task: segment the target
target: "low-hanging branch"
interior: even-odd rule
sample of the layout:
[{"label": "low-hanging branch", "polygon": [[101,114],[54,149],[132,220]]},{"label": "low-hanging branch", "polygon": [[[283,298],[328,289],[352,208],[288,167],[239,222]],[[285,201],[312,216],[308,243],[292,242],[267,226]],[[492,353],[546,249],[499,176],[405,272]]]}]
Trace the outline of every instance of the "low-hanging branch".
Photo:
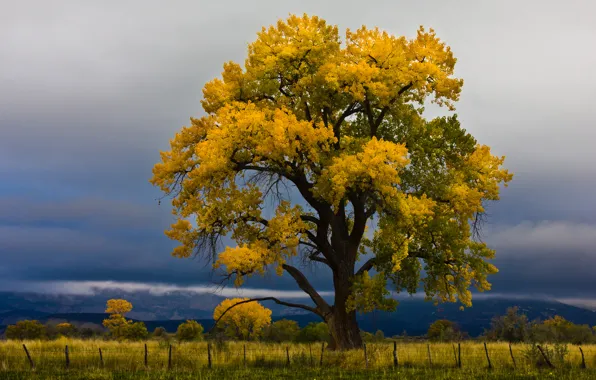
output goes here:
[{"label": "low-hanging branch", "polygon": [[217,326],[217,325],[227,312],[236,307],[240,305],[252,302],[257,302],[272,301],[280,305],[286,306],[294,308],[300,308],[314,313],[320,315],[319,311],[316,309],[306,305],[293,303],[282,301],[275,297],[263,297],[259,298],[253,298],[246,300],[241,301],[236,303],[228,308],[216,319],[214,324],[209,331],[210,334]]}]

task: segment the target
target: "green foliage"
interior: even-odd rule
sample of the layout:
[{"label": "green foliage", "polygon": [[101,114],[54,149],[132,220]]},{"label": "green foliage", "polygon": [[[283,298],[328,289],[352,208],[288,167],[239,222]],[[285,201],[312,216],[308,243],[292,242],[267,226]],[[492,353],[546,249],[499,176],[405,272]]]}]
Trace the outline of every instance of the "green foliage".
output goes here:
[{"label": "green foliage", "polygon": [[323,322],[315,323],[316,322],[311,322],[298,333],[297,342],[301,342],[305,343],[310,342],[326,342],[330,340],[330,336],[327,324]]},{"label": "green foliage", "polygon": [[530,332],[530,325],[527,316],[519,313],[518,307],[512,307],[507,309],[506,315],[502,316],[494,317],[491,322],[491,327],[486,333],[487,337],[492,340],[498,340],[510,342],[523,342],[528,340]]},{"label": "green foliage", "polygon": [[22,340],[30,340],[45,339],[47,336],[46,326],[45,326],[36,320],[24,320],[18,322],[14,325],[9,325],[6,330],[6,335],[7,339]]},{"label": "green foliage", "polygon": [[541,345],[542,353],[540,351],[536,343],[529,344],[523,352],[524,357],[534,365],[538,367],[547,367],[548,365],[545,359],[545,355],[550,363],[557,367],[562,367],[565,363],[565,358],[568,356],[569,352],[567,344],[556,343],[552,347],[547,345]]},{"label": "green foliage", "polygon": [[533,323],[530,330],[531,340],[535,342],[545,342],[562,343],[583,344],[596,342],[596,338],[588,325],[577,325],[559,316],[555,316],[555,317],[548,319],[541,323],[537,321]]},{"label": "green foliage", "polygon": [[387,276],[383,273],[378,273],[371,277],[366,270],[361,275],[356,276],[352,285],[351,294],[347,303],[347,311],[357,310],[361,312],[371,312],[375,310],[394,311],[397,305],[397,301],[389,296],[390,292],[387,288]]},{"label": "green foliage", "polygon": [[127,325],[123,327],[122,332],[122,338],[133,341],[143,340],[147,338],[149,334],[145,325],[143,322],[134,322]]},{"label": "green foliage", "polygon": [[79,329],[79,333],[78,336],[83,339],[89,339],[94,338],[97,336],[101,335],[101,330],[98,325],[96,328],[89,326],[84,326]]},{"label": "green foliage", "polygon": [[177,329],[176,336],[179,341],[191,341],[202,340],[203,326],[197,322],[193,320],[187,320],[187,321],[179,325]]},{"label": "green foliage", "polygon": [[587,325],[577,325],[559,316],[555,316],[544,321],[537,320],[529,323],[527,316],[520,313],[517,307],[508,308],[506,315],[492,318],[491,327],[486,333],[486,337],[491,340],[496,340],[512,342],[555,343],[587,344],[596,342],[596,332]]},{"label": "green foliage", "polygon": [[361,334],[363,341],[368,343],[377,342],[383,342],[385,339],[384,333],[380,330],[377,330],[375,334],[374,334],[367,332],[361,330]]},{"label": "green foliage", "polygon": [[457,325],[453,322],[445,319],[441,319],[436,321],[431,324],[427,332],[427,336],[430,340],[435,341],[450,341],[457,340],[461,339],[461,334]]},{"label": "green foliage", "polygon": [[268,341],[275,342],[288,342],[295,341],[300,333],[300,328],[297,322],[292,320],[283,319],[273,323],[265,328],[264,333],[264,339]]},{"label": "green foliage", "polygon": [[166,334],[167,336],[167,332],[164,327],[156,327],[153,332],[152,335],[154,338],[163,338]]}]

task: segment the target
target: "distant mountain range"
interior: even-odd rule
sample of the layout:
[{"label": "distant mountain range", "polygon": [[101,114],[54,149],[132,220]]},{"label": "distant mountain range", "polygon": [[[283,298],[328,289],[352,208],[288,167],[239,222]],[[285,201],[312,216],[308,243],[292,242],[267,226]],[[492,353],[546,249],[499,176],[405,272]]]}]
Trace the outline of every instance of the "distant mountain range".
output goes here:
[{"label": "distant mountain range", "polygon": [[[91,295],[56,295],[8,292],[0,293],[0,335],[7,324],[13,324],[20,320],[35,319],[45,322],[49,320],[74,322],[79,325],[90,323],[100,325],[107,315],[102,312],[108,299],[113,298],[124,298],[132,302],[134,309],[128,316],[133,319],[144,321],[150,331],[160,326],[171,332],[175,331],[178,325],[186,319],[195,319],[207,329],[213,325],[212,310],[223,299],[215,295],[180,292],[157,295],[146,292],[127,292],[101,291]],[[557,314],[577,324],[596,325],[596,312],[554,301],[494,298],[474,300],[473,307],[460,311],[458,304],[442,304],[436,307],[431,303],[416,299],[401,300],[397,310],[391,313],[385,312],[376,312],[358,316],[361,330],[373,332],[381,329],[387,337],[400,334],[405,331],[409,336],[425,334],[431,323],[438,319],[447,319],[457,322],[462,330],[473,336],[477,336],[489,327],[492,317],[505,314],[507,307],[516,306],[532,320],[549,318]],[[302,327],[311,322],[317,322],[321,319],[312,314],[297,314],[295,310],[267,304],[273,310],[274,320],[286,318],[296,320]]]}]

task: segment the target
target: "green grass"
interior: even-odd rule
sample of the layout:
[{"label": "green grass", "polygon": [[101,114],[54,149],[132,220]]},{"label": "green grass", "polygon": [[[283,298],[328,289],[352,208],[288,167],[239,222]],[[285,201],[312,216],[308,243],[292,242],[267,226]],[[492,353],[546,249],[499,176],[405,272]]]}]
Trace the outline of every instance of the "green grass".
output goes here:
[{"label": "green grass", "polygon": [[332,379],[373,379],[382,378],[417,379],[528,379],[595,379],[596,371],[592,370],[569,369],[563,370],[495,370],[489,371],[483,368],[475,369],[423,368],[417,368],[358,370],[328,368],[324,369],[291,368],[235,368],[203,369],[195,371],[167,371],[159,370],[137,371],[115,371],[94,369],[82,370],[68,370],[58,369],[51,371],[14,371],[0,372],[0,377],[4,380],[38,379],[49,380],[84,380],[146,380],[153,379],[160,380],[245,379],[315,379],[319,380]]},{"label": "green grass", "polygon": [[[556,369],[538,368],[523,355],[527,345],[516,344],[512,346],[517,368],[513,367],[508,345],[503,343],[488,343],[488,349],[493,369],[489,370],[484,346],[480,343],[468,342],[461,343],[462,368],[457,368],[454,350],[458,346],[447,343],[430,343],[430,361],[427,343],[400,343],[397,347],[399,366],[393,367],[393,343],[371,343],[367,345],[368,366],[362,349],[345,352],[324,352],[321,366],[321,344],[276,344],[249,342],[230,342],[222,345],[212,344],[212,369],[208,368],[207,342],[177,343],[172,344],[172,368],[168,370],[168,344],[155,341],[148,341],[148,368],[144,363],[144,343],[119,342],[96,340],[87,341],[62,339],[57,341],[0,341],[0,379],[214,379],[229,378],[252,379],[272,378],[291,379],[355,379],[376,378],[483,379],[531,379],[542,378],[565,379],[583,379],[596,378],[596,346],[583,346],[588,369],[580,369],[581,359],[578,347],[569,345],[569,354],[563,363],[557,363]],[[22,346],[24,342],[36,367],[32,371]],[[69,347],[70,367],[65,369],[65,345]],[[103,358],[103,367],[100,362],[99,353],[101,347]],[[286,363],[289,349],[290,364]],[[243,357],[246,346],[246,365]]]}]

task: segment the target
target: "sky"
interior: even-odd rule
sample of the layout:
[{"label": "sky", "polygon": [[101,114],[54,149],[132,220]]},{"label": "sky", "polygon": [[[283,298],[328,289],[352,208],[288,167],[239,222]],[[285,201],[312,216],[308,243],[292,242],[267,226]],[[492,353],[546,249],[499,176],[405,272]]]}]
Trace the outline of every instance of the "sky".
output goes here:
[{"label": "sky", "polygon": [[[220,75],[224,61],[244,62],[248,46],[260,29],[292,13],[318,15],[343,30],[374,25],[396,35],[414,36],[419,26],[432,27],[457,56],[456,75],[465,81],[457,113],[464,128],[499,155],[506,155],[506,167],[516,175],[499,202],[490,205],[484,238],[497,252],[498,275],[492,276],[493,294],[563,299],[585,304],[596,302],[596,203],[592,197],[596,183],[596,107],[592,104],[596,96],[596,3],[589,1],[363,1],[173,1],[125,1],[111,2],[0,0],[0,219],[0,290],[54,289],[58,291],[91,283],[163,288],[208,287],[217,281],[207,263],[170,257],[173,244],[163,233],[172,220],[168,202],[157,203],[160,191],[148,183],[153,165],[159,161],[159,151],[168,149],[169,139],[193,117],[204,115],[200,106],[203,84]],[[248,288],[296,292],[292,279],[273,275],[249,280]],[[329,291],[326,275],[316,268],[306,268],[320,291]]]}]

